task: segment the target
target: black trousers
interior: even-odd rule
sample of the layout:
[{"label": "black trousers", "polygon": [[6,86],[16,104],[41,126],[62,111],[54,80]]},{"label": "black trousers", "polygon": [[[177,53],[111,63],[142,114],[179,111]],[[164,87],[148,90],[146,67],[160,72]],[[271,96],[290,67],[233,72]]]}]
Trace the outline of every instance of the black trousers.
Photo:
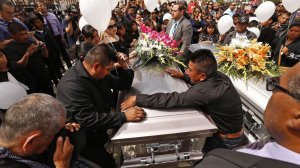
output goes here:
[{"label": "black trousers", "polygon": [[86,134],[86,143],[85,147],[81,153],[81,155],[85,157],[87,159],[99,165],[103,168],[115,168],[115,161],[111,154],[108,153],[105,148],[104,145],[107,139],[107,136],[102,134],[101,132],[95,131],[88,131],[84,134]]},{"label": "black trousers", "polygon": [[62,57],[66,64],[68,68],[71,68],[72,66],[68,52],[67,53],[65,44],[63,44],[62,40],[62,36],[60,35],[56,35],[55,38],[61,52]]}]

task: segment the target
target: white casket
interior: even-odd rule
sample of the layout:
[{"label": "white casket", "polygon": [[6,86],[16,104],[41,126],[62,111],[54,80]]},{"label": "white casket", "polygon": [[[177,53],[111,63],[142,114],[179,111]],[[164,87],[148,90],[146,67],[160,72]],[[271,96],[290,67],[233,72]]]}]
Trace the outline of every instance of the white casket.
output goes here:
[{"label": "white casket", "polygon": [[244,80],[234,78],[236,79],[231,78],[231,80],[240,95],[243,104],[242,107],[245,112],[244,121],[245,131],[246,137],[247,135],[249,142],[253,142],[256,140],[261,139],[259,140],[267,139],[269,135],[268,134],[264,127],[263,120],[263,114],[265,110],[267,104],[272,94],[272,92],[267,91],[266,88],[266,80],[257,80],[259,81],[252,79],[247,82],[247,84]]},{"label": "white casket", "polygon": [[[204,144],[206,137],[209,137],[216,132],[217,128],[203,113],[194,109],[171,109],[167,110],[149,109],[145,108],[147,115],[146,119],[144,121],[135,123],[129,122],[123,125],[112,138],[114,145],[121,147],[124,159],[123,167],[141,167],[145,166],[152,167],[191,167],[194,163],[196,161],[202,158],[201,150]],[[173,78],[164,72],[152,70],[146,68],[135,71],[135,75],[131,91],[121,92],[119,98],[119,103],[128,95],[140,93],[148,94],[160,92],[166,93],[175,91],[182,92],[188,89],[187,84],[181,80]]]}]

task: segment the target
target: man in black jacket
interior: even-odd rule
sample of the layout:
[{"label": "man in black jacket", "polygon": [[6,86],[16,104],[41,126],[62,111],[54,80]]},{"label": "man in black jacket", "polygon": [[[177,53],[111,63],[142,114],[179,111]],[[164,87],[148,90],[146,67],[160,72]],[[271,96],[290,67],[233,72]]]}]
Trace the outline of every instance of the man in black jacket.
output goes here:
[{"label": "man in black jacket", "polygon": [[[111,89],[118,90],[123,90],[130,89],[134,76],[134,72],[130,69],[128,69],[128,61],[123,53],[116,53],[108,45],[103,43],[92,48],[87,54],[83,61],[84,62],[79,62],[69,70],[66,73],[60,81],[57,90],[57,98],[65,105],[67,112],[67,119],[80,124],[82,129],[86,129],[85,133],[87,140],[87,145],[83,151],[82,155],[88,159],[106,168],[114,167],[114,160],[104,147],[104,145],[108,139],[107,129],[119,127],[125,122],[130,121],[140,121],[145,117],[145,113],[141,108],[135,107],[129,109],[125,112],[111,112],[114,102]],[[114,61],[118,61],[120,65],[118,72],[117,77],[110,75],[110,72],[114,65]]]},{"label": "man in black jacket", "polygon": [[277,20],[276,15],[273,15],[271,18],[264,22],[260,23],[261,27],[262,26],[260,35],[257,40],[258,42],[262,42],[263,43],[268,44],[273,47],[274,47],[272,42],[274,40],[276,33],[276,31],[272,28],[272,24]]},{"label": "man in black jacket", "polygon": [[138,95],[129,97],[121,106],[123,111],[124,110],[135,105],[143,107],[164,108],[201,108],[206,113],[210,115],[218,128],[218,132],[212,137],[207,139],[203,151],[207,152],[215,148],[232,148],[238,146],[242,139],[243,112],[242,111],[240,98],[230,79],[222,73],[217,71],[217,64],[213,54],[210,50],[202,49],[193,53],[191,56],[186,73],[194,85],[185,92],[180,93],[176,92],[170,93],[158,93],[151,95],[138,94]]}]

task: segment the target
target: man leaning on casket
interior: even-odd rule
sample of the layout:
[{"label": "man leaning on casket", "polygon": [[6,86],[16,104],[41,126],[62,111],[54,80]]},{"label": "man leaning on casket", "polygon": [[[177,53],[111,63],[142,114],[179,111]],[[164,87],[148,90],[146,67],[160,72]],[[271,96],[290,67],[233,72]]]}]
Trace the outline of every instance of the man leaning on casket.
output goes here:
[{"label": "man leaning on casket", "polygon": [[211,137],[207,138],[203,150],[205,153],[215,148],[227,148],[231,149],[241,145],[243,134],[243,117],[244,113],[242,110],[242,105],[241,100],[229,77],[218,71],[217,70],[217,63],[213,54],[210,50],[202,49],[191,54],[186,74],[172,70],[166,70],[174,77],[179,77],[186,80],[187,76],[193,84],[187,91],[180,93],[176,92],[170,93],[158,93],[150,95],[140,94],[135,96],[131,96],[121,104],[122,111],[134,106],[158,108],[201,108],[203,112],[209,115],[215,123],[219,130]]},{"label": "man leaning on casket", "polygon": [[[67,112],[67,120],[79,123],[86,136],[86,145],[81,154],[85,158],[98,164],[102,167],[109,168],[115,168],[115,162],[111,154],[107,152],[104,146],[109,138],[107,132],[107,130],[111,128],[120,127],[123,123],[133,121],[141,121],[146,115],[142,108],[134,107],[124,112],[114,112],[110,110],[113,108],[113,98],[111,89],[120,90],[125,90],[130,89],[134,74],[133,70],[129,69],[127,56],[122,53],[117,53],[106,44],[102,43],[92,48],[87,54],[83,61],[84,62],[78,62],[71,68],[67,71],[60,81],[57,88],[57,99],[60,100],[65,107]],[[113,76],[110,73],[113,68],[115,60],[120,66],[118,69],[118,76]]]}]

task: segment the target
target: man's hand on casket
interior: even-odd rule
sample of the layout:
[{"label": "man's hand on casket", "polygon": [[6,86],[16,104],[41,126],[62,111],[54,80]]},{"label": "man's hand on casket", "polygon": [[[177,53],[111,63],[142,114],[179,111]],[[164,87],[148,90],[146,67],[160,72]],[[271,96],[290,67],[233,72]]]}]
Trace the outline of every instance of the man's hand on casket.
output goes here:
[{"label": "man's hand on casket", "polygon": [[135,106],[136,104],[136,96],[129,96],[126,100],[121,103],[121,110],[123,111]]},{"label": "man's hand on casket", "polygon": [[181,72],[170,68],[167,68],[166,71],[168,73],[173,77],[178,78],[182,78],[184,75],[185,74]]},{"label": "man's hand on casket", "polygon": [[125,111],[124,111],[127,121],[140,121],[144,119],[146,115],[145,111],[141,108],[139,107],[134,106],[136,107],[132,107]]}]

